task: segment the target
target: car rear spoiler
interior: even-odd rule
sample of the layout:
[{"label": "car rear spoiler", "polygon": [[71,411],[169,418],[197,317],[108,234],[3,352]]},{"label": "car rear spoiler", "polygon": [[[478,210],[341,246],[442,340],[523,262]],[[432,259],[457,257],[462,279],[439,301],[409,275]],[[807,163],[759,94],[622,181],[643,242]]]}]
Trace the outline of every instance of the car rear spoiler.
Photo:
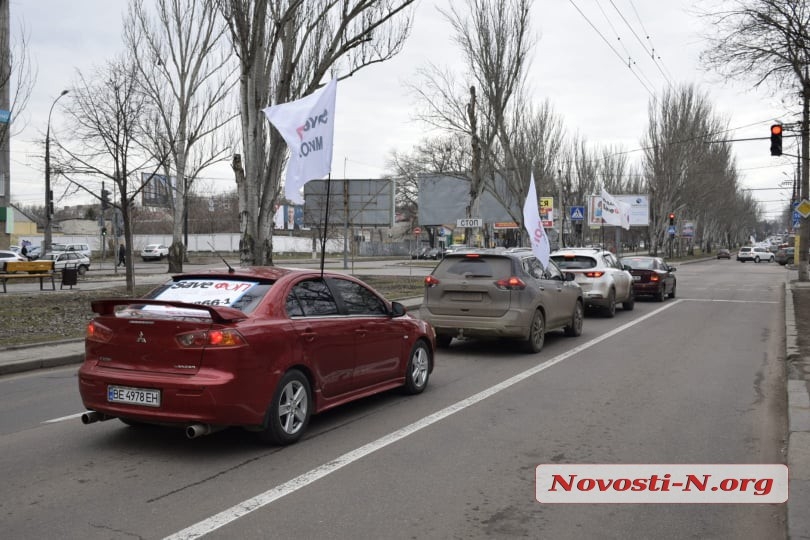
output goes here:
[{"label": "car rear spoiler", "polygon": [[244,312],[234,308],[222,306],[214,306],[172,301],[165,301],[146,299],[120,298],[111,298],[96,300],[91,302],[91,307],[94,313],[101,315],[115,315],[115,308],[118,306],[133,305],[143,305],[170,306],[185,309],[204,311],[208,311],[214,323],[230,323],[249,318]]}]

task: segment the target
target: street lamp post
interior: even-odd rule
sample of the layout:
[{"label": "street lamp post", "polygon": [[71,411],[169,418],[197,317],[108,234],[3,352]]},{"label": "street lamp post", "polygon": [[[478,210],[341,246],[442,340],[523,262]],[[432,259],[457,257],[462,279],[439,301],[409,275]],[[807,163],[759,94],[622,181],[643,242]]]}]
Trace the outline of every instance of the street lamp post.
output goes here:
[{"label": "street lamp post", "polygon": [[50,108],[47,121],[45,145],[45,222],[43,243],[41,249],[41,254],[43,255],[50,250],[52,242],[53,199],[52,195],[50,179],[50,125],[52,112],[58,100],[69,92],[64,89],[57,98],[53,102]]}]

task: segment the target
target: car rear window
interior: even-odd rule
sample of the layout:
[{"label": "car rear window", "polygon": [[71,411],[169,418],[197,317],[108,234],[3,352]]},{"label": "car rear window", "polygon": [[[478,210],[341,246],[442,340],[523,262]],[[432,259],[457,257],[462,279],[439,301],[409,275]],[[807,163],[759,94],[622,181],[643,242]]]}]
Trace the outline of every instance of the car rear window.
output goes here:
[{"label": "car rear window", "polygon": [[[157,300],[172,301],[203,305],[232,307],[248,314],[253,311],[271,288],[271,283],[252,280],[238,280],[222,278],[190,278],[170,281],[149,293],[145,298]],[[142,306],[142,309],[154,310],[159,306]]]},{"label": "car rear window", "polygon": [[435,277],[443,278],[488,278],[501,279],[512,275],[512,269],[511,260],[505,257],[484,257],[477,255],[472,256],[456,257],[445,258],[437,267],[434,272]]},{"label": "car rear window", "polygon": [[555,255],[550,258],[558,265],[558,267],[564,270],[581,269],[587,269],[597,267],[597,261],[593,257],[581,255]]},{"label": "car rear window", "polygon": [[649,259],[625,258],[622,259],[622,263],[629,266],[633,269],[654,269],[654,261]]}]

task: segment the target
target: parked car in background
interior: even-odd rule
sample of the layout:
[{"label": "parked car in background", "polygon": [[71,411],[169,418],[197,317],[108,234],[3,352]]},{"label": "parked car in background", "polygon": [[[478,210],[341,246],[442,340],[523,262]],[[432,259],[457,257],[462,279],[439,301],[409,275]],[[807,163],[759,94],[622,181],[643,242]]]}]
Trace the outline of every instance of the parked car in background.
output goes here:
[{"label": "parked car in background", "polygon": [[89,258],[79,252],[62,252],[58,253],[48,253],[36,260],[50,260],[54,261],[54,269],[58,271],[64,270],[65,268],[77,270],[79,275],[84,275],[90,268],[91,262]]},{"label": "parked car in background", "polygon": [[447,246],[444,251],[445,255],[447,254],[456,252],[462,250],[467,250],[471,249],[469,245],[463,244],[452,244],[448,246]]},{"label": "parked car in background", "polygon": [[635,296],[650,296],[660,302],[664,302],[667,297],[674,298],[676,294],[676,279],[674,273],[677,269],[669,265],[663,258],[647,256],[622,257],[621,264],[630,268],[630,272],[633,277],[633,287]]},{"label": "parked car in background", "polygon": [[731,253],[729,249],[725,248],[722,248],[718,250],[717,255],[717,259],[729,259],[729,261],[731,257]]},{"label": "parked car in background", "polygon": [[582,287],[586,308],[593,308],[601,310],[606,317],[614,317],[617,303],[622,303],[622,308],[627,311],[634,309],[634,300],[633,279],[628,269],[623,266],[612,252],[598,248],[565,248],[552,252],[551,258],[562,270],[571,272],[575,275],[577,283]]},{"label": "parked car in background", "polygon": [[739,249],[736,259],[741,262],[752,261],[756,263],[763,261],[765,261],[769,263],[775,260],[775,254],[764,247],[758,246],[744,246]]},{"label": "parked car in background", "polygon": [[429,247],[423,247],[412,251],[410,255],[411,255],[411,259],[414,260],[422,259],[426,258],[425,256],[430,249]]},{"label": "parked car in background", "polygon": [[272,267],[259,267],[231,269],[177,275],[141,299],[126,298],[101,300],[91,303],[96,316],[87,326],[85,358],[78,375],[79,390],[85,407],[84,423],[117,417],[127,424],[159,424],[183,428],[190,439],[231,425],[257,432],[263,440],[283,445],[295,442],[305,433],[311,415],[369,395],[401,387],[405,394],[419,394],[427,387],[433,364],[435,342],[433,330],[427,322],[410,317],[400,303],[388,301],[362,281],[344,274]]},{"label": "parked car in background", "polygon": [[794,247],[782,247],[776,252],[774,261],[781,265],[792,264],[794,260],[795,254]]},{"label": "parked car in background", "polygon": [[[63,249],[60,251],[69,252],[76,252],[81,254],[89,258],[92,256],[92,252],[88,244],[80,243],[69,243],[63,245]],[[54,249],[53,251],[58,251]]]},{"label": "parked car in background", "polygon": [[438,247],[434,247],[429,249],[425,256],[426,259],[436,260],[441,259],[444,255],[444,250]]},{"label": "parked car in background", "polygon": [[169,252],[169,248],[167,246],[160,244],[149,244],[142,249],[140,255],[143,261],[153,260],[157,260],[159,261],[163,259],[163,257],[168,257]]},{"label": "parked car in background", "polygon": [[582,331],[584,307],[581,288],[573,281],[573,275],[564,273],[552,262],[545,268],[530,251],[512,252],[498,250],[469,248],[463,252],[447,253],[430,275],[426,277],[423,301],[419,316],[435,328],[437,346],[448,347],[454,338],[505,338],[519,341],[526,352],[539,352],[543,346],[546,332],[560,329],[570,336],[579,336]]},{"label": "parked car in background", "polygon": [[2,266],[2,263],[9,262],[9,261],[22,262],[27,261],[28,259],[13,251],[9,250],[0,250],[0,266]]}]

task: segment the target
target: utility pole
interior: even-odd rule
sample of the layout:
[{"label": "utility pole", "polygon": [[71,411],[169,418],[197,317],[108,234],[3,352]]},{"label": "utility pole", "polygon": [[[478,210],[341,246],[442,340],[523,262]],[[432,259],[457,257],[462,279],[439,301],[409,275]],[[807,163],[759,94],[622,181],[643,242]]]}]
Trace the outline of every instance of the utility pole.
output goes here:
[{"label": "utility pole", "polygon": [[[803,80],[803,99],[801,133],[801,149],[800,153],[802,162],[801,173],[801,190],[800,194],[801,200],[807,200],[810,196],[810,171],[808,167],[808,158],[810,154],[810,138],[808,138],[810,122],[810,80],[807,67],[805,67],[805,76]],[[801,218],[799,240],[797,247],[799,251],[799,266],[798,277],[800,282],[810,281],[810,276],[808,272],[808,247],[810,247],[810,218]]]}]

